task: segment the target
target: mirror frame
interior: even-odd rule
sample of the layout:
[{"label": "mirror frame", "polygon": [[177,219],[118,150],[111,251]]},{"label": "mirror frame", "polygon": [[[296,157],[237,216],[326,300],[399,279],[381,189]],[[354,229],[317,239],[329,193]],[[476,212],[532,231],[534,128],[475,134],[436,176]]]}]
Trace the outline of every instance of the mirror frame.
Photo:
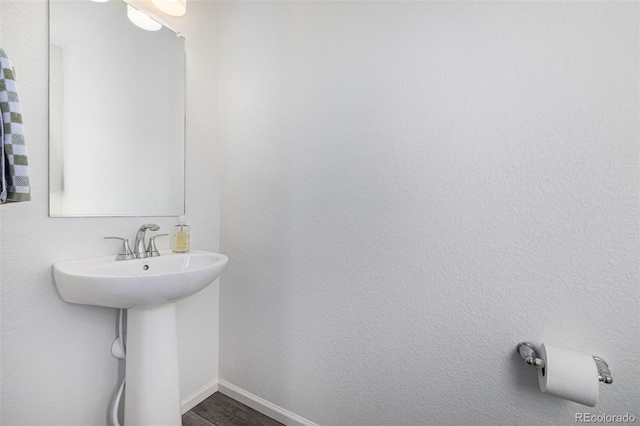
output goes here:
[{"label": "mirror frame", "polygon": [[[51,77],[52,66],[51,51],[52,47],[51,38],[52,19],[51,18],[51,3],[54,1],[65,1],[63,0],[47,0],[48,48],[48,112],[47,116],[48,120],[48,179],[47,183],[48,195],[48,209],[49,217],[53,218],[76,217],[173,217],[185,214],[186,210],[187,138],[187,39],[181,32],[176,30],[154,16],[149,16],[161,24],[164,29],[168,29],[177,37],[181,38],[183,42],[183,51],[182,51],[184,67],[183,92],[183,100],[182,135],[182,192],[181,197],[180,210],[175,212],[164,212],[160,213],[151,211],[142,213],[79,213],[75,214],[61,213],[54,213],[52,207],[52,168],[53,160],[51,138],[52,119],[51,118],[52,110],[51,106],[52,102]],[[140,10],[136,6],[131,4],[126,0],[118,0],[125,4]]]}]

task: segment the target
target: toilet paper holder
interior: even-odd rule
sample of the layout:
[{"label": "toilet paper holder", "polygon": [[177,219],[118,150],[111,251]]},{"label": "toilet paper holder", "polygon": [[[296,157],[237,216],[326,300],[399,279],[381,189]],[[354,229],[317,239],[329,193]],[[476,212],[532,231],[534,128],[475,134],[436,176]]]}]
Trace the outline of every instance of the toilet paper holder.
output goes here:
[{"label": "toilet paper holder", "polygon": [[[527,342],[522,342],[517,345],[517,351],[527,364],[534,366],[537,368],[544,368],[545,364],[545,360],[537,357],[537,352],[533,345]],[[603,382],[610,385],[613,381],[608,365],[601,357],[592,356],[595,362],[598,370],[599,381]]]}]

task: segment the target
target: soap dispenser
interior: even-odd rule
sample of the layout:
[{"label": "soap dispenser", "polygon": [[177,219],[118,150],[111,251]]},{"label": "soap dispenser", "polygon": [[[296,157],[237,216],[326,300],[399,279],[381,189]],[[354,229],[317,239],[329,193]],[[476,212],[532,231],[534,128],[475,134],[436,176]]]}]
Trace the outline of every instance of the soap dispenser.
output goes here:
[{"label": "soap dispenser", "polygon": [[177,225],[173,229],[172,251],[175,253],[184,253],[189,252],[190,248],[190,227],[186,225],[186,221],[185,216],[179,216]]}]

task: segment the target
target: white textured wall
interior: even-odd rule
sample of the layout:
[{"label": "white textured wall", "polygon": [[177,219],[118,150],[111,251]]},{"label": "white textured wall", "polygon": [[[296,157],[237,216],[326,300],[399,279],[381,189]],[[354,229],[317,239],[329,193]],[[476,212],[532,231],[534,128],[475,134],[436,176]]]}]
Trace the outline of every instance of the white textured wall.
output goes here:
[{"label": "white textured wall", "polygon": [[[116,335],[117,310],[64,303],[58,296],[53,283],[51,265],[57,261],[115,253],[117,249],[113,242],[103,241],[102,236],[117,235],[133,238],[139,224],[152,221],[169,230],[175,219],[154,217],[122,218],[48,218],[48,157],[47,76],[48,66],[47,1],[1,0],[1,43],[17,70],[17,81],[22,104],[33,191],[31,202],[1,206],[1,363],[1,400],[3,425],[107,425],[108,408],[123,371],[117,360],[110,355],[110,346]],[[188,16],[169,22],[188,38],[187,160],[187,190],[186,213],[192,228],[192,248],[218,251],[218,150],[216,132],[217,103],[215,37],[210,25],[217,20],[215,3],[190,2]],[[218,283],[178,305],[181,393],[183,398],[217,379],[218,327]]]},{"label": "white textured wall", "polygon": [[[220,6],[220,119],[223,162],[221,213],[221,250],[231,258],[220,288],[220,378],[292,412],[323,425],[575,425],[575,412],[634,414],[640,419],[640,352],[638,242],[639,11],[637,2],[230,2]],[[546,342],[601,356],[610,363],[615,384],[601,387],[601,403],[592,409],[540,393],[535,372],[514,353],[516,344],[521,341]]]}]

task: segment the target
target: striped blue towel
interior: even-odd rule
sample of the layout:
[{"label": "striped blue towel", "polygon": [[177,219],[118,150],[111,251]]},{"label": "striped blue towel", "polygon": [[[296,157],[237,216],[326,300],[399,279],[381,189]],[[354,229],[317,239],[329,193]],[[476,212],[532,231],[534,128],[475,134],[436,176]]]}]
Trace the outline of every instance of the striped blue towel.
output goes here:
[{"label": "striped blue towel", "polygon": [[14,70],[4,50],[0,47],[0,138],[2,142],[0,150],[0,173],[1,177],[0,190],[0,203],[31,200],[27,154],[22,123],[22,116],[18,96]]}]

